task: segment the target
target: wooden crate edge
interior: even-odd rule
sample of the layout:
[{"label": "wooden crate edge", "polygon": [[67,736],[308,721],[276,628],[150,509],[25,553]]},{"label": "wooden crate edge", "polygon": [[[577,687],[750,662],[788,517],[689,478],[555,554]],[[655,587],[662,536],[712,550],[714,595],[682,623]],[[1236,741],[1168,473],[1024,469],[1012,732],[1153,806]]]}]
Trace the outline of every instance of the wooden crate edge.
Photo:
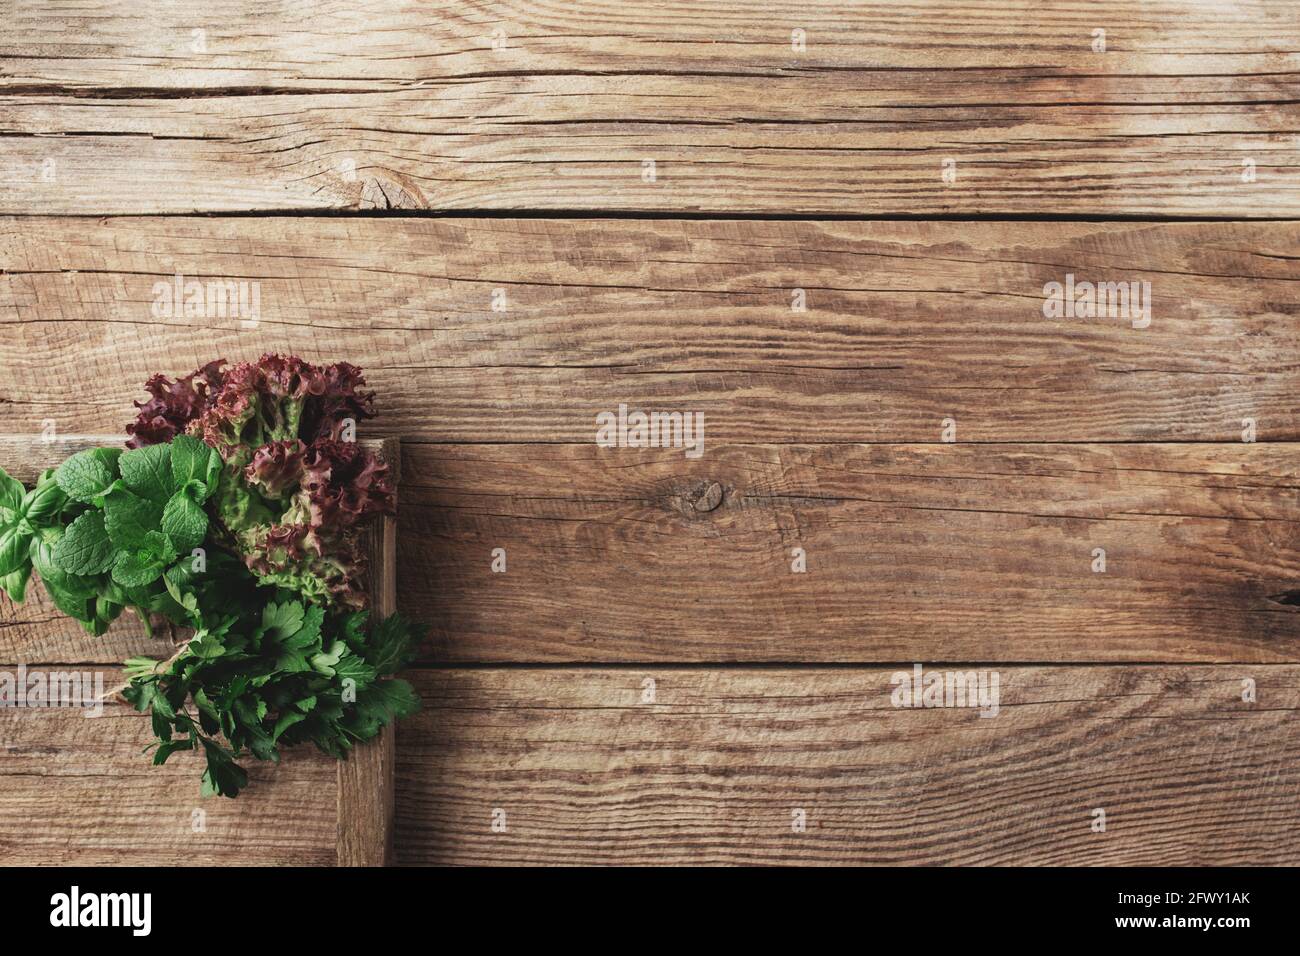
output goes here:
[{"label": "wooden crate edge", "polygon": [[[395,725],[390,724],[374,739],[354,748],[347,759],[339,762],[337,770],[337,865],[351,867],[388,866],[392,860],[395,787]],[[383,617],[396,612],[396,542],[397,526],[395,518],[386,516],[377,521],[371,531],[370,554],[372,615]],[[400,442],[396,439],[384,439],[376,453],[391,467],[396,480],[400,481]]]}]

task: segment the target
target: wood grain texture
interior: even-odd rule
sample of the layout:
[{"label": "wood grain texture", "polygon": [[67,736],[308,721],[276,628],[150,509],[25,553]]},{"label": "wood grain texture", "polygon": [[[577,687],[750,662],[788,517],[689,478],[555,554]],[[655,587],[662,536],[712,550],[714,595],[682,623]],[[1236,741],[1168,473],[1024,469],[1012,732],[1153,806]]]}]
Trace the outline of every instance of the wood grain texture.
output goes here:
[{"label": "wood grain texture", "polygon": [[[605,864],[1294,865],[1300,861],[1300,670],[1293,666],[1229,667],[1000,667],[1000,711],[989,719],[967,708],[894,709],[890,669],[524,669],[420,672],[425,709],[404,728],[398,766],[398,861],[407,864]],[[1256,681],[1257,703],[1242,702],[1243,678]],[[1095,808],[1105,809],[1106,833],[1092,833]],[[806,832],[791,831],[795,809],[806,811]],[[654,679],[654,703],[644,703],[647,678]],[[497,811],[504,811],[505,832],[491,829]]]},{"label": "wood grain texture", "polygon": [[[983,2],[796,0],[378,2],[213,0],[206,5],[0,0],[0,214],[0,313],[0,435],[121,431],[146,376],[274,350],[365,366],[384,413],[370,434],[402,436],[407,458],[400,513],[375,544],[397,567],[377,598],[433,625],[418,673],[422,713],[342,766],[305,752],[255,777],[240,801],[197,801],[197,769],[179,758],[157,771],[140,756],[148,722],[116,705],[101,718],[0,709],[0,855],[6,862],[443,863],[1291,864],[1300,863],[1300,510],[1300,294],[1300,2]],[[157,650],[129,627],[82,637],[41,600],[0,609],[0,660],[108,662]],[[1001,713],[892,708],[889,662],[982,661],[1001,675]],[[594,447],[596,413],[619,407],[704,413],[706,454]],[[1151,281],[1153,322],[1044,320],[1043,286],[1070,273],[1085,281]],[[261,302],[255,329],[228,315],[158,315],[153,287],[175,277],[256,284]],[[362,211],[433,216],[156,218],[153,213]],[[683,216],[903,217],[902,222],[673,220]],[[1271,222],[1105,222],[1108,217],[1284,219]],[[477,210],[612,218],[453,218]],[[1095,221],[926,221],[1001,215]],[[207,833],[191,832],[193,807],[209,811]],[[944,420],[956,420],[958,444],[939,444]],[[493,548],[508,552],[507,573],[491,572]],[[792,548],[806,551],[807,573],[791,573]]]},{"label": "wood grain texture", "polygon": [[[180,752],[161,767],[154,767],[142,749],[153,739],[148,719],[120,701],[107,703],[101,716],[84,718],[78,710],[0,707],[0,857],[6,865],[332,865],[335,861],[335,761],[309,748],[294,748],[278,767],[249,761],[250,786],[238,800],[199,797],[201,756]],[[99,669],[106,689],[120,681],[118,669]],[[202,830],[196,830],[195,811],[203,811]],[[13,665],[0,663],[0,670],[14,673]]]},{"label": "wood grain texture", "polygon": [[[675,450],[600,449],[593,446],[407,446],[397,567],[401,607],[433,625],[427,658],[440,661],[882,661],[933,660],[1062,661],[1295,661],[1300,659],[1300,487],[1300,446],[1293,444],[1089,445],[715,446],[694,462]],[[807,573],[792,573],[793,548],[805,549]],[[492,572],[494,548],[506,551],[506,573]],[[1105,549],[1105,573],[1093,572],[1097,548]]]},{"label": "wood grain texture", "polygon": [[[945,417],[957,420],[959,441],[1240,441],[1243,418],[1255,419],[1260,440],[1300,440],[1293,402],[1300,389],[1300,231],[1295,223],[895,223],[492,220],[218,219],[0,219],[0,432],[35,435],[48,419],[61,431],[120,432],[147,377],[160,369],[180,375],[217,356],[248,360],[269,349],[362,365],[380,396],[380,418],[366,431],[437,442],[592,442],[597,413],[626,403],[633,408],[703,411],[709,442],[938,442]],[[1043,287],[1070,274],[1093,281],[1151,281],[1152,325],[1140,330],[1123,320],[1051,320],[1043,318]],[[177,271],[194,280],[258,282],[261,316],[257,329],[243,330],[237,317],[156,317],[154,284],[172,282]],[[792,312],[794,289],[805,289],[807,312]],[[495,293],[504,296],[506,312],[493,311]]]},{"label": "wood grain texture", "polygon": [[[502,0],[470,7],[440,3],[216,2],[200,9],[175,1],[151,5],[147,18],[117,4],[8,2],[10,30],[0,47],[0,212],[133,213],[285,209],[565,209],[894,214],[1050,213],[1272,216],[1300,210],[1297,105],[1300,62],[1300,6],[1293,2],[1048,5],[1022,0],[956,6],[910,0],[873,3],[714,0],[708,3]],[[940,164],[957,161],[957,182],[945,185]],[[1246,159],[1256,162],[1257,182],[1241,181]],[[1106,52],[1093,52],[1096,29],[1106,30]],[[642,179],[646,159],[657,164],[654,182]],[[805,31],[805,50],[792,44],[795,29]]]}]

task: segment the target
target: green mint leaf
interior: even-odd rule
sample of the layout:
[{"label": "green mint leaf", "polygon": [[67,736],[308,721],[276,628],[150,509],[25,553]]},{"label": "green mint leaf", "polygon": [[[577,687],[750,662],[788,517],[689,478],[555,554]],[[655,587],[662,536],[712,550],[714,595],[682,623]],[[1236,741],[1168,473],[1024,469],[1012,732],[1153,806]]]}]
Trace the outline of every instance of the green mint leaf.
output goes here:
[{"label": "green mint leaf", "polygon": [[[216,451],[201,441],[188,435],[179,435],[171,442],[171,451],[172,493],[179,492],[194,481],[203,488],[203,493],[196,498],[201,504],[215,488],[215,472],[219,467],[220,459]],[[216,468],[213,467],[213,458],[217,459]],[[213,480],[209,482],[210,474]]]},{"label": "green mint leaf", "polygon": [[93,575],[109,570],[117,554],[105,528],[104,517],[99,511],[87,511],[77,518],[66,530],[54,548],[53,557],[54,563],[66,573],[76,575]]},{"label": "green mint leaf", "polygon": [[54,562],[54,550],[64,533],[61,528],[57,533],[41,533],[34,536],[29,549],[29,557],[33,568],[40,576],[47,589],[52,585],[60,588],[65,592],[78,598],[91,598],[99,591],[98,578],[94,576],[85,577],[67,573]]},{"label": "green mint leaf", "polygon": [[157,503],[120,487],[113,489],[104,496],[104,516],[106,530],[115,547],[125,550],[143,548],[148,532],[159,529],[164,509]]},{"label": "green mint leaf", "polygon": [[120,475],[119,463],[124,449],[112,447],[98,447],[100,448],[91,449],[92,455],[105,464],[115,476]]},{"label": "green mint leaf", "polygon": [[117,459],[101,454],[109,449],[88,449],[70,457],[55,471],[55,479],[61,489],[72,499],[85,503],[91,503],[110,488],[117,477],[114,467]]},{"label": "green mint leaf", "polygon": [[161,518],[162,531],[170,537],[178,552],[188,552],[202,543],[207,532],[208,520],[203,508],[193,500],[184,487],[172,496],[166,505]]},{"label": "green mint leaf", "polygon": [[117,553],[116,560],[112,566],[112,576],[114,581],[126,588],[138,588],[149,584],[161,577],[163,565],[152,560],[145,553],[131,552]]},{"label": "green mint leaf", "polygon": [[162,532],[156,531],[150,531],[146,533],[143,549],[143,555],[156,563],[165,565],[169,564],[177,558],[178,554],[176,549],[169,536]]},{"label": "green mint leaf", "polygon": [[130,490],[140,496],[162,504],[166,503],[173,491],[170,457],[171,445],[154,445],[129,451],[121,455],[119,463],[123,480]]}]

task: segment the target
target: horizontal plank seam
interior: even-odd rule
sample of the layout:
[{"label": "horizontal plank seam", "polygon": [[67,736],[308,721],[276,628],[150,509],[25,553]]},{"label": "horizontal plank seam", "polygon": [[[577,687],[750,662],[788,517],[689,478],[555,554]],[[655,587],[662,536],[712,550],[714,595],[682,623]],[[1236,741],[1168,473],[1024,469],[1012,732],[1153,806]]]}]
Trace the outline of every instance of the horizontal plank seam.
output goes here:
[{"label": "horizontal plank seam", "polygon": [[[633,661],[605,662],[576,661],[570,662],[416,662],[405,668],[407,672],[467,671],[648,670],[682,670],[705,671],[746,670],[861,670],[897,667],[909,668],[918,662],[934,668],[1104,668],[1139,667],[1149,668],[1172,667],[1207,668],[1232,667],[1267,668],[1300,666],[1300,660],[1261,662],[1233,660],[1203,661],[1157,660],[1125,661],[1064,661],[932,660],[925,657],[902,661],[848,661],[826,662],[792,661],[704,662],[637,662]],[[121,665],[101,662],[0,662],[0,669],[22,665],[28,668],[59,668],[110,669]]]},{"label": "horizontal plank seam", "polygon": [[[1228,448],[1252,444],[1276,446],[1289,445],[1300,445],[1300,439],[1286,438],[1277,439],[1259,438],[1254,442],[1228,440],[1163,438],[1159,439],[1115,439],[1052,441],[1028,439],[962,440],[958,442],[951,442],[897,439],[788,440],[764,439],[715,441],[715,446],[732,447],[808,447],[854,445],[889,446],[934,446],[947,445],[993,447],[998,446],[1063,446],[1135,445],[1152,447],[1166,445],[1186,446],[1203,445]],[[584,447],[593,445],[595,441],[484,440],[422,439],[402,436],[403,446],[463,446],[476,447],[507,446]],[[670,448],[657,450],[680,455],[680,450]]]},{"label": "horizontal plank seam", "polygon": [[696,210],[672,212],[657,209],[627,210],[548,209],[532,207],[510,208],[402,209],[313,209],[295,210],[286,208],[213,212],[81,213],[54,213],[5,212],[0,218],[43,219],[121,219],[166,218],[184,219],[271,218],[298,219],[304,218],[463,219],[698,221],[827,222],[960,222],[983,223],[1146,223],[1155,225],[1169,223],[1231,223],[1252,224],[1264,222],[1298,223],[1300,216],[1210,216],[1194,214],[1132,214],[1112,213],[1101,215],[1069,213],[1049,214],[993,211],[975,214],[894,213],[867,215],[848,213],[810,213],[788,212],[772,213]]}]

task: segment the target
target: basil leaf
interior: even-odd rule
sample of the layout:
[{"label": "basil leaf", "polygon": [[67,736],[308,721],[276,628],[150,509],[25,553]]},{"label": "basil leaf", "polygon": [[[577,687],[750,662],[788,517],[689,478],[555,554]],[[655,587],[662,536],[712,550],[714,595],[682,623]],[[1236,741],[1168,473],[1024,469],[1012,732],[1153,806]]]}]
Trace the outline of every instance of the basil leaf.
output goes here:
[{"label": "basil leaf", "polygon": [[49,580],[42,577],[42,582],[47,595],[53,602],[57,608],[83,624],[93,619],[93,615],[90,610],[93,602],[86,598],[70,592]]},{"label": "basil leaf", "polygon": [[19,523],[0,529],[0,577],[6,576],[26,566],[28,562],[28,554],[32,534]]},{"label": "basil leaf", "polygon": [[27,493],[22,502],[21,509],[28,521],[34,524],[44,524],[58,514],[67,502],[68,496],[56,481],[45,481]]},{"label": "basil leaf", "polygon": [[16,511],[20,508],[25,489],[22,483],[11,477],[0,467],[0,506]]},{"label": "basil leaf", "polygon": [[18,568],[0,579],[0,589],[6,593],[12,602],[20,605],[25,600],[26,588],[32,568],[30,564],[25,563]]}]

